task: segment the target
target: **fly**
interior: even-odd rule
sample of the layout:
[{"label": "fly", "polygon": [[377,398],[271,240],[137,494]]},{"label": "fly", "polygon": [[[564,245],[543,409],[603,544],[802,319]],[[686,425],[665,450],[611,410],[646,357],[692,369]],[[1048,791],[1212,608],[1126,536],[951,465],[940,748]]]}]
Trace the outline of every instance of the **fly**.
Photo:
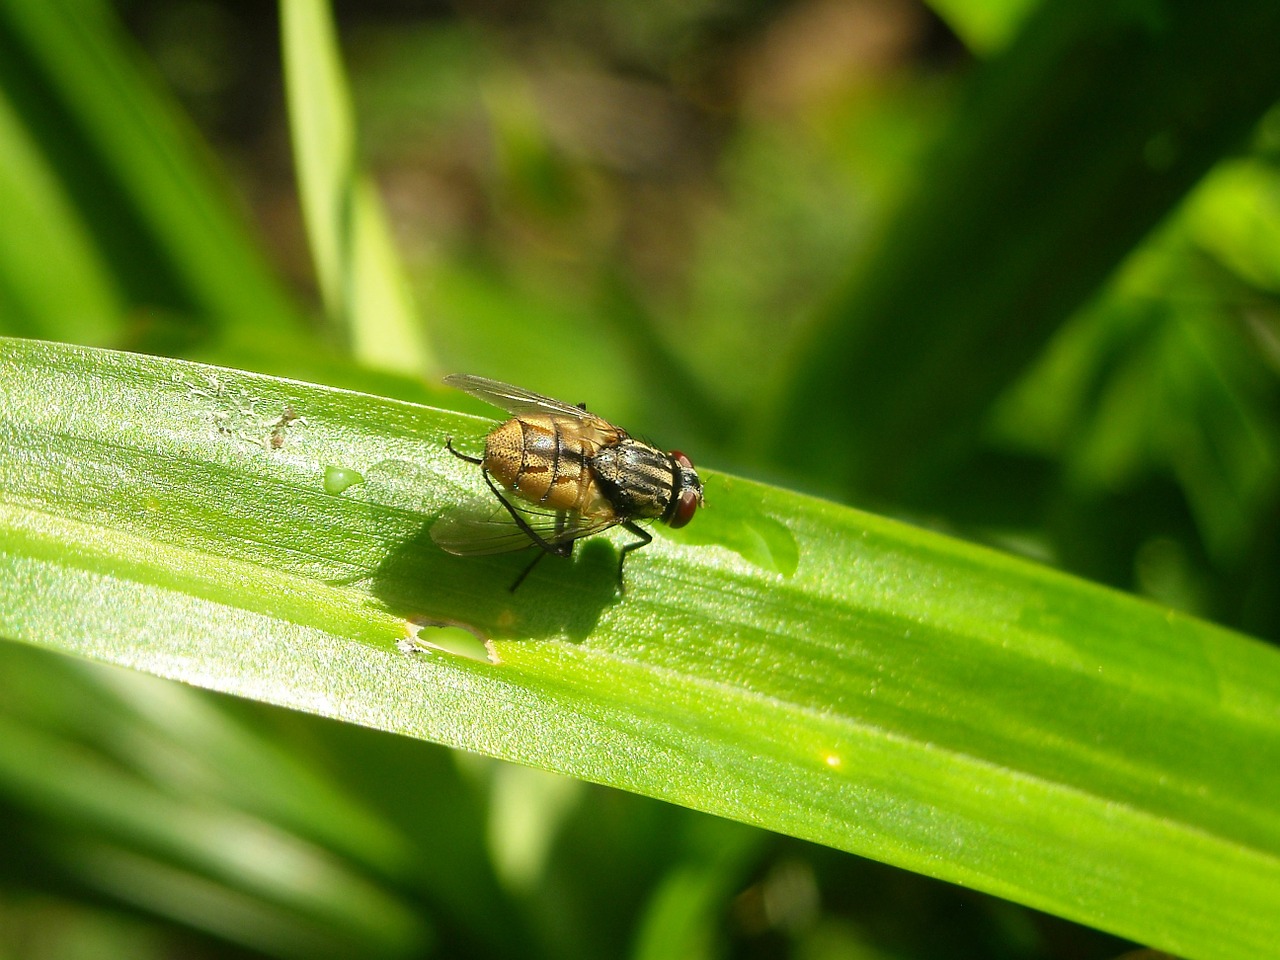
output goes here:
[{"label": "fly", "polygon": [[444,551],[461,556],[503,553],[535,546],[542,550],[509,588],[514,591],[544,555],[571,557],[575,542],[619,524],[638,539],[621,547],[618,571],[619,590],[623,588],[622,569],[628,552],[649,544],[653,537],[635,522],[656,519],[676,529],[687,524],[703,501],[702,483],[689,458],[679,451],[665,452],[631,437],[626,431],[587,411],[584,405],[573,406],[499,381],[468,375],[450,375],[444,382],[506,411],[511,416],[486,436],[484,457],[472,457],[454,450],[450,437],[445,446],[457,458],[479,466],[487,484],[502,506],[488,519],[463,510],[444,515],[431,529],[431,537]]}]

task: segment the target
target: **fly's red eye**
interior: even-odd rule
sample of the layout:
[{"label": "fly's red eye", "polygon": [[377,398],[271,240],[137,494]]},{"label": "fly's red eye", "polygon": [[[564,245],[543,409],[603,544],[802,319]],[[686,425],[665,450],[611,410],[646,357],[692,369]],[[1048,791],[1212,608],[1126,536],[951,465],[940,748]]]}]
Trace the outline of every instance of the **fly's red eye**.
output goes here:
[{"label": "fly's red eye", "polygon": [[687,524],[692,518],[700,503],[700,497],[694,489],[685,489],[680,495],[678,503],[668,525],[673,528],[680,528]]},{"label": "fly's red eye", "polygon": [[682,527],[689,522],[702,502],[701,484],[691,461],[685,454],[677,450],[672,450],[669,455],[680,469],[681,483],[676,504],[667,523],[672,528]]}]

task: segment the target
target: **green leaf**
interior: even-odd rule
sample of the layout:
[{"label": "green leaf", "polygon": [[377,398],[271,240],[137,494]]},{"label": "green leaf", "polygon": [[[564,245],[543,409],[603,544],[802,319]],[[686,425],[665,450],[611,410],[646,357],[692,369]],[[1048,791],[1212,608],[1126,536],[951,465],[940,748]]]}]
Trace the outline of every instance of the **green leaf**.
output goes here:
[{"label": "green leaf", "polygon": [[124,310],[121,295],[64,189],[44,163],[37,145],[5,101],[0,99],[0,206],[6,213],[0,220],[0,317],[7,332],[107,345],[112,343]]},{"label": "green leaf", "polygon": [[[1241,143],[1280,94],[1280,64],[1272,39],[1280,33],[1280,5],[1264,0],[1237,4],[1228,18],[1209,5],[1095,0],[1045,0],[1007,51],[981,68],[928,166],[919,173],[921,187],[896,211],[854,280],[834,297],[821,322],[813,324],[784,404],[763,396],[764,411],[774,418],[773,449],[835,489],[882,497],[889,502],[914,502],[952,480],[951,466],[965,457],[996,396],[1024,371],[1064,320],[1090,297],[1134,246],[1218,160]],[[830,445],[824,420],[810,416],[812,410],[852,410],[842,444]]]},{"label": "green leaf", "polygon": [[927,5],[961,37],[972,50],[988,55],[1004,47],[1014,35],[1017,29],[1036,6],[1037,0],[931,0]]},{"label": "green leaf", "polygon": [[[0,634],[19,640],[612,785],[879,859],[1016,900],[1192,958],[1259,957],[1280,941],[1280,653],[1211,625],[1017,559],[794,493],[707,470],[707,507],[685,531],[665,532],[628,560],[626,597],[614,595],[615,550],[604,537],[584,544],[573,562],[544,561],[514,596],[506,589],[527,556],[463,559],[442,554],[428,538],[432,519],[461,502],[488,496],[477,471],[441,450],[446,436],[474,449],[491,422],[450,412],[235,371],[76,347],[0,340]],[[488,640],[488,660],[432,648],[432,624],[461,625]],[[416,628],[419,653],[396,648]]]},{"label": "green leaf", "polygon": [[[210,696],[138,673],[48,655],[16,643],[0,647],[0,783],[6,803],[26,814],[10,819],[11,834],[23,837],[19,847],[41,849],[54,864],[96,891],[264,953],[288,957],[401,957],[420,952],[431,932],[424,919],[387,880],[404,878],[411,868],[405,835],[308,764],[295,743],[291,753],[260,724],[237,721]],[[456,884],[468,871],[447,855],[438,858]]]},{"label": "green leaf", "polygon": [[421,329],[414,317],[406,283],[375,187],[359,170],[354,119],[328,3],[324,0],[281,0],[283,54],[295,158],[306,225],[321,290],[328,313],[349,331],[355,354],[369,364],[385,369],[421,374],[428,368],[430,359]]},{"label": "green leaf", "polygon": [[[13,273],[23,288],[36,288],[45,273],[69,274],[87,308],[107,311],[120,299],[151,314],[166,311],[214,325],[248,343],[270,331],[298,331],[296,311],[249,238],[227,188],[210,170],[209,158],[173,104],[142,69],[109,6],[99,0],[60,0],[49,3],[0,3],[0,138],[19,144],[24,162],[0,162],[1,245],[26,244],[26,256],[42,258],[47,266],[33,275],[0,257],[0,282]],[[66,332],[68,321],[54,301],[60,292],[28,290],[24,298],[41,330]],[[17,233],[42,212],[54,222],[33,232]],[[121,317],[76,319],[75,324],[121,324]]]}]

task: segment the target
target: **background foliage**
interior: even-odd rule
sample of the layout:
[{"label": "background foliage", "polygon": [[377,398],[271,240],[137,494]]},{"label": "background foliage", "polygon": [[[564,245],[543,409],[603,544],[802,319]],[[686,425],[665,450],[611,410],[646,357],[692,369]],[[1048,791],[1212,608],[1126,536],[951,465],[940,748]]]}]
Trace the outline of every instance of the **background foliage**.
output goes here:
[{"label": "background foliage", "polygon": [[[322,39],[289,51],[286,84],[275,10],[267,5],[5,1],[0,26],[0,332],[205,360],[420,400],[440,370],[474,370],[578,399],[715,464],[1001,546],[1272,641],[1280,636],[1280,440],[1276,372],[1280,363],[1280,67],[1271,48],[1280,16],[1269,3],[1244,3],[1228,21],[1194,4],[829,2],[478,6],[340,5],[336,11],[354,110],[304,79],[325,68]],[[870,862],[616,792],[4,644],[0,704],[8,771],[0,800],[11,828],[0,924],[16,955],[204,953],[410,955],[429,948],[474,955],[1115,956],[1124,946],[1097,932]],[[405,264],[360,285],[314,238],[323,217],[358,217],[380,270],[392,235]],[[137,849],[156,852],[210,837],[204,872],[159,872]],[[345,178],[307,158],[342,156],[374,172],[383,202],[341,193]],[[284,3],[285,22],[316,18],[316,5]],[[254,837],[238,860],[216,840]]]}]

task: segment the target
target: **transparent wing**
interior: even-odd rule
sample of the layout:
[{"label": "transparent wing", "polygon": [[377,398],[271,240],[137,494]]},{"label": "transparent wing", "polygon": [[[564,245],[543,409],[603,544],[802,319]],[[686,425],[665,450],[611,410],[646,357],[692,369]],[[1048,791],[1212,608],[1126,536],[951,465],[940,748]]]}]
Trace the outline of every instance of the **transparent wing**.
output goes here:
[{"label": "transparent wing", "polygon": [[440,548],[449,553],[462,556],[485,555],[511,552],[535,546],[535,542],[514,522],[504,509],[499,508],[501,515],[483,516],[473,508],[461,507],[444,514],[430,528],[430,537]]},{"label": "transparent wing", "polygon": [[[468,504],[448,512],[433,524],[430,530],[431,539],[442,549],[451,554],[466,556],[506,553],[537,546],[536,542],[515,521],[507,509],[501,505],[491,510],[486,505]],[[547,544],[558,545],[599,533],[620,522],[618,517],[586,517],[570,512],[547,512],[531,509],[515,504],[515,508],[528,527]]]},{"label": "transparent wing", "polygon": [[543,396],[503,382],[472,375],[457,374],[444,377],[444,383],[461,390],[502,409],[514,416],[535,414],[566,417],[580,421],[594,422],[602,420],[579,407]]}]

